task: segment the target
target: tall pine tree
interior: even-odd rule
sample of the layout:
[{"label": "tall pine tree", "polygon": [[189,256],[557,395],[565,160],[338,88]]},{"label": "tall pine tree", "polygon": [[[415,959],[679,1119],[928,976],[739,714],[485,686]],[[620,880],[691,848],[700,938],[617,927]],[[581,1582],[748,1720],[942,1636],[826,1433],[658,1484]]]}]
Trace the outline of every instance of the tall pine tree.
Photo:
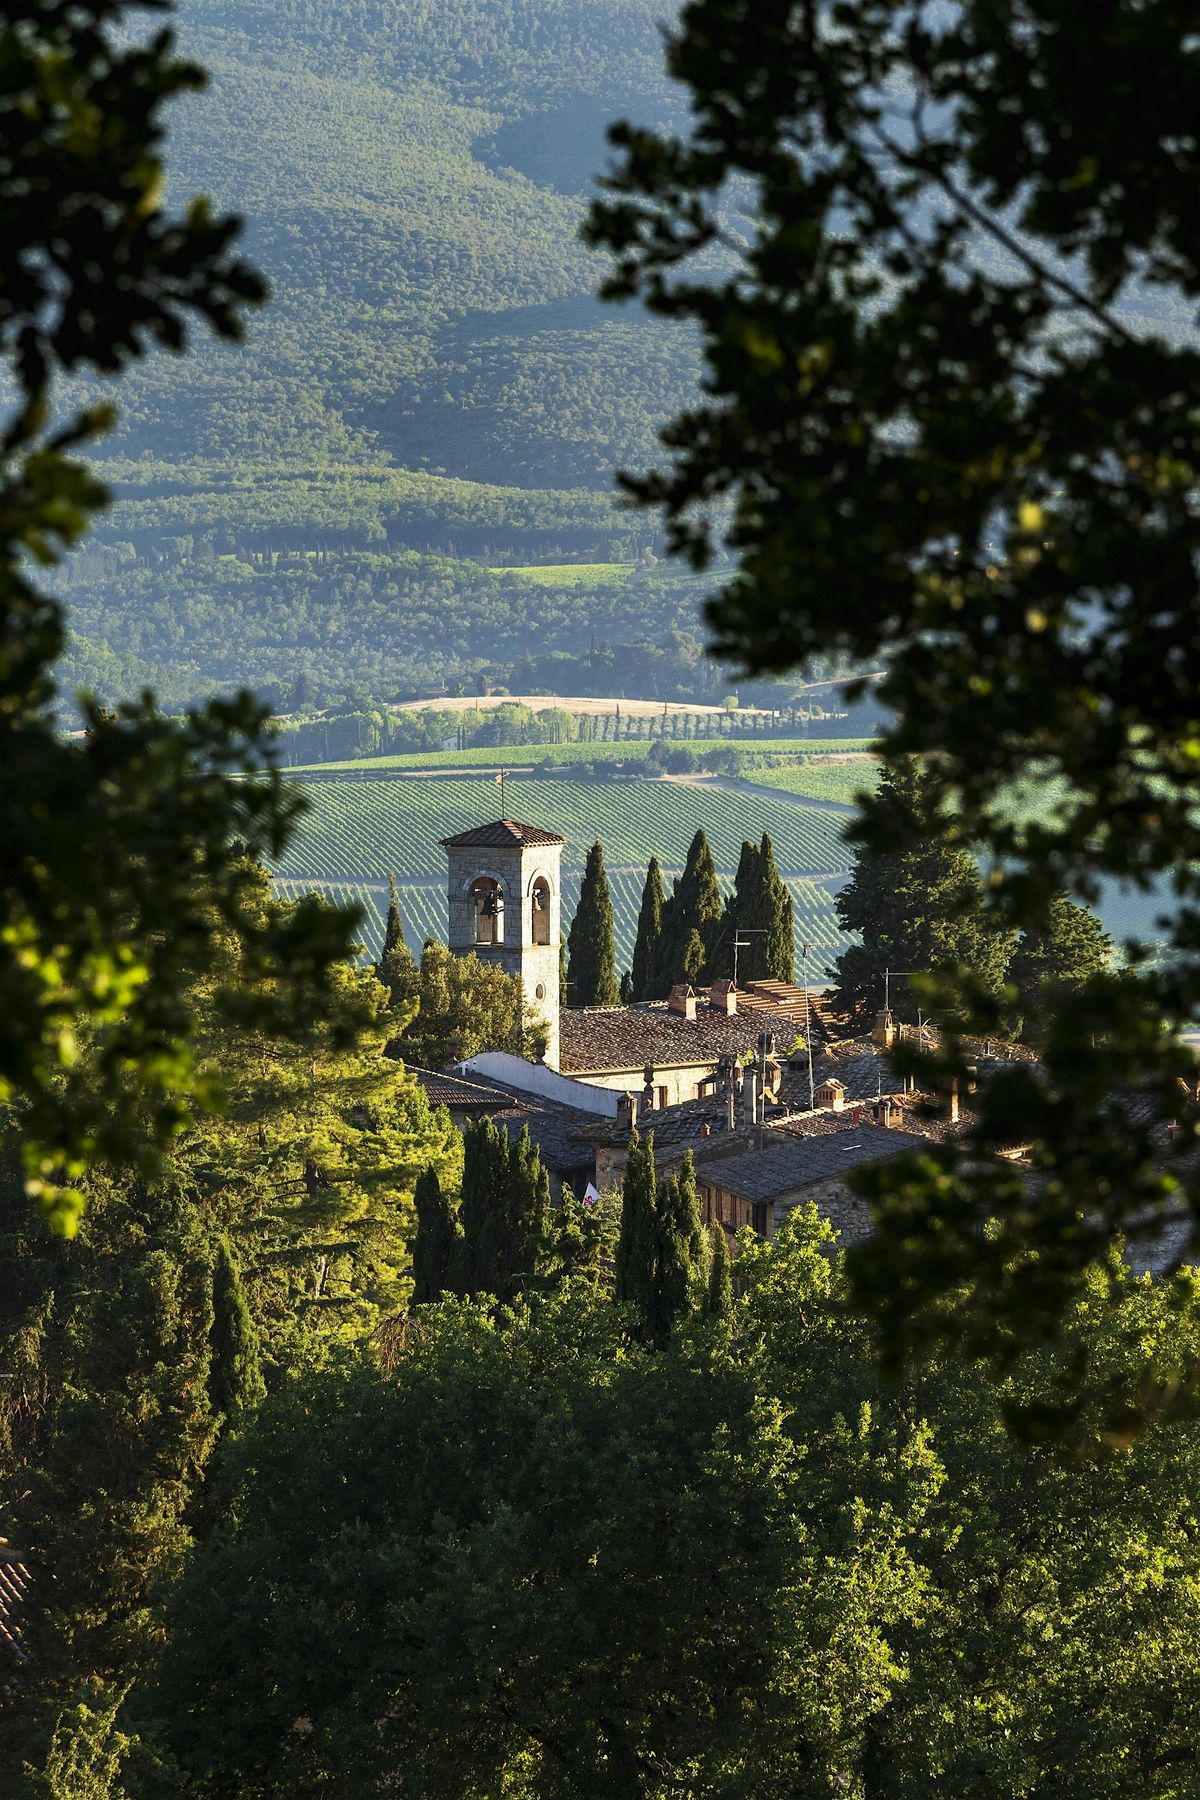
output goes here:
[{"label": "tall pine tree", "polygon": [[[663,908],[661,933],[654,963],[652,998],[666,998],[672,987],[685,980],[705,982],[712,978],[714,957],[722,931],[723,905],[712,855],[705,833],[701,828],[691,843],[683,874],[675,881],[673,893]],[[699,957],[692,939],[694,934],[699,943]]]},{"label": "tall pine tree", "polygon": [[435,1301],[452,1288],[459,1273],[462,1250],[462,1232],[456,1210],[443,1191],[436,1169],[430,1165],[417,1179],[414,1193],[417,1227],[412,1256],[413,1291],[411,1300],[414,1305]]},{"label": "tall pine tree", "polygon": [[1008,981],[1016,987],[1018,995],[1017,1029],[1032,1041],[1037,1039],[1044,1028],[1054,993],[1078,988],[1094,976],[1111,968],[1113,945],[1097,916],[1060,893],[1050,903],[1046,919],[1041,929],[1027,928],[1021,935],[1008,970]]},{"label": "tall pine tree", "polygon": [[738,980],[742,983],[766,978],[789,982],[794,980],[794,932],[792,899],[777,870],[772,839],[765,833],[759,846],[744,840],[732,895],[727,903],[719,951],[721,965],[732,973],[735,934],[741,936],[737,960]]},{"label": "tall pine tree", "polygon": [[719,1224],[710,1227],[710,1261],[705,1312],[710,1319],[725,1321],[732,1316],[733,1302],[730,1259],[727,1238],[724,1227]]},{"label": "tall pine tree", "polygon": [[764,833],[759,850],[757,874],[764,934],[760,940],[762,947],[762,973],[765,978],[791,983],[795,976],[795,947],[793,905],[791,894],[779,874],[772,841],[769,834]]},{"label": "tall pine tree", "polygon": [[657,1347],[666,1345],[680,1321],[693,1311],[707,1277],[708,1246],[700,1223],[693,1159],[689,1150],[669,1182],[660,1186],[656,1198],[656,1259],[648,1336]]},{"label": "tall pine tree", "polygon": [[639,1002],[655,997],[652,991],[655,962],[661,932],[665,898],[660,865],[656,857],[651,857],[642,893],[632,967],[630,972],[632,1001]]},{"label": "tall pine tree", "polygon": [[597,839],[589,852],[579,897],[568,938],[567,996],[571,1007],[614,1006],[619,1002],[614,943],[612,902],[604,864],[602,844]]},{"label": "tall pine tree", "polygon": [[617,1301],[632,1306],[643,1327],[652,1314],[657,1247],[657,1187],[652,1132],[643,1141],[635,1134],[631,1140],[623,1183],[620,1231],[615,1260],[615,1291]]},{"label": "tall pine tree", "polygon": [[261,1370],[258,1336],[242,1284],[240,1272],[227,1238],[222,1234],[217,1243],[212,1286],[212,1325],[210,1333],[209,1396],[213,1411],[223,1415],[229,1426],[237,1426],[245,1412],[253,1408],[266,1392]]},{"label": "tall pine tree", "polygon": [[[979,910],[981,888],[977,866],[968,851],[946,844],[944,826],[931,816],[926,799],[927,783],[916,760],[885,766],[875,803],[893,822],[901,848],[884,852],[862,845],[856,849],[852,874],[835,901],[841,925],[862,940],[842,953],[835,966],[834,1005],[863,1022],[885,1004],[885,971],[906,975],[949,964],[966,966],[987,991],[1000,992],[1013,945],[1011,935],[998,932]],[[888,983],[891,1008],[901,1019],[914,1020],[917,1009],[906,980]]]},{"label": "tall pine tree", "polygon": [[406,1006],[417,998],[420,987],[420,977],[416,962],[408,948],[405,937],[397,884],[394,872],[389,876],[389,903],[382,954],[376,966],[377,977],[387,989],[392,1006]]},{"label": "tall pine tree", "polygon": [[464,1136],[464,1168],[460,1214],[463,1234],[460,1261],[462,1290],[468,1293],[490,1293],[505,1301],[544,1275],[550,1244],[550,1179],[526,1128],[512,1141],[505,1129],[486,1119],[469,1126]]},{"label": "tall pine tree", "polygon": [[652,1134],[642,1143],[635,1137],[631,1143],[623,1188],[621,1227],[616,1259],[616,1298],[633,1307],[639,1337],[657,1349],[665,1346],[681,1319],[693,1311],[702,1300],[708,1269],[708,1246],[700,1221],[694,1170],[690,1151],[669,1181],[660,1184],[656,1176]]}]

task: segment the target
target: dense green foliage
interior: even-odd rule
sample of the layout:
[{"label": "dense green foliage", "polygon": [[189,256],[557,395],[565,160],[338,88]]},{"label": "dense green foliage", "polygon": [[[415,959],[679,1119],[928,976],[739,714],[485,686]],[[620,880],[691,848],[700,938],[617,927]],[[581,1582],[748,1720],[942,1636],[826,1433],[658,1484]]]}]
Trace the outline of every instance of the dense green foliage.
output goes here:
[{"label": "dense green foliage", "polygon": [[652,1132],[642,1141],[633,1136],[623,1183],[620,1229],[615,1258],[615,1299],[628,1308],[636,1336],[648,1346],[663,1350],[687,1318],[708,1305],[710,1245],[700,1225],[693,1160],[689,1150],[669,1180],[658,1181]]},{"label": "dense green foliage", "polygon": [[636,1003],[650,998],[653,977],[662,925],[662,916],[665,899],[661,868],[656,856],[651,856],[642,890],[630,971],[630,999]]},{"label": "dense green foliage", "polygon": [[902,1021],[914,1022],[921,1004],[929,1013],[928,991],[920,984],[945,967],[962,967],[981,992],[999,998],[1016,938],[980,912],[981,882],[976,862],[966,850],[950,844],[930,804],[931,778],[913,761],[883,768],[875,803],[881,814],[890,810],[894,827],[886,849],[857,846],[850,879],[837,896],[836,907],[843,927],[861,938],[842,953],[835,964],[834,1000],[836,1007],[863,1023],[886,1006]]},{"label": "dense green foliage", "polygon": [[726,904],[724,937],[731,949],[739,939],[737,969],[740,982],[766,978],[792,983],[795,971],[795,930],[791,897],[777,869],[771,837],[765,832],[759,845],[744,841],[732,892]]},{"label": "dense green foliage", "polygon": [[704,827],[699,827],[691,841],[682,874],[676,878],[662,908],[661,926],[651,971],[649,999],[667,998],[675,985],[705,983],[731,966],[732,942],[724,928],[724,908],[712,852]]},{"label": "dense green foliage", "polygon": [[535,1287],[548,1270],[551,1242],[551,1199],[549,1178],[526,1128],[513,1138],[504,1127],[486,1118],[466,1127],[459,1215],[462,1229],[457,1268],[451,1267],[452,1290],[469,1295],[489,1295],[507,1301]]},{"label": "dense green foliage", "polygon": [[[408,1296],[413,1183],[427,1166],[453,1184],[462,1152],[445,1116],[432,1114],[419,1088],[383,1053],[389,1021],[379,1013],[374,978],[340,967],[335,991],[285,1034],[230,1026],[213,1000],[224,973],[193,981],[186,994],[206,1078],[223,1085],[224,1114],[191,1124],[151,1180],[129,1167],[96,1168],[85,1179],[86,1211],[78,1234],[66,1244],[25,1204],[10,1120],[0,1152],[0,1353],[8,1377],[0,1394],[0,1519],[27,1556],[37,1597],[22,1621],[30,1654],[19,1684],[5,1683],[0,1705],[0,1758],[8,1791],[42,1795],[60,1788],[18,1785],[23,1762],[61,1784],[61,1800],[146,1792],[147,1769],[123,1770],[124,1784],[82,1786],[82,1769],[104,1766],[102,1720],[162,1641],[155,1596],[176,1574],[190,1542],[210,1529],[221,1508],[209,1484],[212,1452],[221,1439],[246,1429],[263,1394],[292,1364],[369,1338]],[[347,1048],[337,1014],[359,1020],[357,1042]]]},{"label": "dense green foliage", "polygon": [[437,1070],[452,1062],[461,1062],[485,1050],[507,1050],[519,1055],[531,1053],[540,1022],[530,1013],[519,982],[502,969],[473,955],[454,955],[440,942],[430,939],[424,945],[415,982],[393,1019],[396,1033],[391,1042],[392,1053],[416,1067]]},{"label": "dense green foliage", "polygon": [[1043,924],[1023,931],[1008,969],[1008,981],[1016,988],[1021,1032],[1036,1043],[1053,1017],[1056,998],[1064,991],[1077,990],[1092,978],[1111,968],[1113,945],[1100,920],[1089,910],[1074,903],[1065,895],[1059,895],[1049,903]]},{"label": "dense green foliage", "polygon": [[416,1305],[434,1301],[453,1291],[461,1260],[461,1224],[455,1208],[443,1190],[436,1168],[430,1167],[422,1172],[415,1185],[414,1198],[417,1226],[413,1248],[413,1282],[412,1303]]},{"label": "dense green foliage", "polygon": [[[626,1312],[592,1289],[494,1315],[461,1302],[423,1309],[387,1377],[362,1359],[289,1383],[225,1460],[226,1519],[169,1606],[166,1647],[153,1695],[131,1695],[124,1718],[158,1722],[197,1795],[358,1794],[399,1777],[429,1796],[511,1793],[515,1800],[592,1800],[595,1795],[893,1795],[908,1800],[947,1790],[1008,1800],[1184,1799],[1193,1786],[1196,1651],[1195,1426],[1153,1431],[1125,1449],[1083,1430],[1072,1452],[1015,1444],[1003,1431],[997,1397],[949,1365],[897,1390],[880,1383],[815,1214],[799,1214],[774,1243],[742,1253],[732,1318],[714,1327],[694,1314],[664,1348],[642,1348],[624,1335]],[[1067,1339],[1112,1370],[1132,1363],[1128,1332],[1153,1334],[1166,1364],[1195,1355],[1195,1297],[1177,1313],[1160,1290],[1115,1271],[1117,1313],[1093,1279],[1066,1320]],[[1009,1373],[1008,1393],[1035,1396],[1053,1377],[1053,1356],[1041,1352]]]},{"label": "dense green foliage", "polygon": [[[247,694],[197,710],[176,726],[160,718],[148,693],[113,716],[85,705],[85,742],[65,743],[54,726],[56,664],[64,644],[64,608],[36,584],[38,568],[55,563],[84,533],[107,494],[73,453],[112,425],[110,407],[79,408],[62,389],[79,372],[119,373],[155,345],[181,351],[196,321],[228,340],[242,336],[245,309],[263,294],[259,277],[232,253],[238,225],[197,200],[178,213],[164,206],[161,152],[167,102],[203,84],[202,71],[176,58],[166,33],[140,52],[127,44],[120,0],[9,7],[0,34],[4,68],[0,152],[0,381],[6,408],[0,431],[0,833],[4,846],[0,899],[0,1099],[22,1107],[27,1188],[68,1231],[77,1221],[82,1173],[91,1158],[139,1156],[146,1170],[203,1094],[191,1052],[191,1022],[178,997],[193,973],[216,966],[225,933],[242,937],[243,1006],[266,1001],[265,985],[287,966],[299,989],[343,950],[351,919],[256,904],[250,863],[230,850],[235,836],[250,853],[282,851],[296,810],[265,765],[263,715]],[[258,775],[231,789],[225,776],[232,766]]]},{"label": "dense green foliage", "polygon": [[590,848],[568,936],[567,990],[562,1003],[577,1007],[617,1005],[618,998],[612,905],[601,842],[597,839]]},{"label": "dense green foliage", "polygon": [[[719,534],[740,565],[709,610],[719,651],[762,673],[793,667],[813,653],[886,657],[887,757],[925,756],[932,783],[925,812],[985,863],[998,930],[1044,931],[1056,895],[1094,900],[1105,878],[1172,889],[1169,954],[1118,987],[1104,971],[1056,995],[1040,1087],[1016,1072],[991,1086],[962,1158],[892,1170],[891,1242],[860,1268],[894,1356],[943,1339],[996,1355],[1054,1323],[1106,1237],[1182,1203],[1200,1221],[1200,1176],[1162,1166],[1154,1145],[1174,1120],[1189,1143],[1198,1119],[1180,1115],[1180,1084],[1195,1095],[1195,1058],[1177,1034],[1200,1010],[1197,618],[1200,613],[1200,355],[1195,334],[1200,298],[1200,41],[1188,6],[1104,0],[1081,9],[1053,0],[966,0],[948,8],[875,0],[827,11],[786,0],[689,0],[668,43],[668,66],[690,92],[686,132],[619,129],[620,161],[587,234],[615,255],[607,291],[678,322],[682,343],[701,330],[706,397],[669,425],[667,466],[633,487],[642,502],[664,507],[670,543],[703,567]],[[922,820],[886,796],[868,808],[862,831],[878,847],[903,848]],[[939,1009],[993,1030],[1002,1006],[992,984],[953,982]],[[1032,1209],[993,1151],[1016,1131],[1030,1135],[1042,1203]],[[1054,810],[1030,822],[1007,805],[1014,784],[1056,786]],[[1137,1084],[1155,1100],[1137,1126],[1108,1106],[1112,1088]],[[946,1087],[966,1072],[966,1056],[950,1044],[925,1079]],[[1034,1305],[1022,1276],[1027,1251],[1052,1250]],[[912,1247],[905,1284],[885,1260],[900,1240]]]}]

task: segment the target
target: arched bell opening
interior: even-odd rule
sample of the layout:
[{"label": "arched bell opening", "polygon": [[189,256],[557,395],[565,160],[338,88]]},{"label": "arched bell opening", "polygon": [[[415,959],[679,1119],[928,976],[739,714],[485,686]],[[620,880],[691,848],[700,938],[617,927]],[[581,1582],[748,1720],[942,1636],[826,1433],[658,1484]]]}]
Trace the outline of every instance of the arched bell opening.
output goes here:
[{"label": "arched bell opening", "polygon": [[538,877],[534,882],[530,893],[531,916],[531,940],[534,946],[548,946],[551,941],[551,893],[549,883],[545,877]]},{"label": "arched bell opening", "polygon": [[491,877],[479,877],[473,882],[469,891],[474,911],[474,941],[477,946],[494,947],[504,943],[504,896],[500,883]]}]

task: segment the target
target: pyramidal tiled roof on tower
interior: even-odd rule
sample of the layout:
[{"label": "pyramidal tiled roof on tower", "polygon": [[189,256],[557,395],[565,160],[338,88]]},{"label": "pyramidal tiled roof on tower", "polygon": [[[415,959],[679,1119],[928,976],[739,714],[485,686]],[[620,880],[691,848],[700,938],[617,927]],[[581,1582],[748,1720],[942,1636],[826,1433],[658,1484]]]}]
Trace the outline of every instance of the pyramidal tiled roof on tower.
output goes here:
[{"label": "pyramidal tiled roof on tower", "polygon": [[541,846],[564,845],[567,838],[539,827],[511,820],[497,820],[451,836],[441,841],[443,847],[513,848],[527,846]]}]

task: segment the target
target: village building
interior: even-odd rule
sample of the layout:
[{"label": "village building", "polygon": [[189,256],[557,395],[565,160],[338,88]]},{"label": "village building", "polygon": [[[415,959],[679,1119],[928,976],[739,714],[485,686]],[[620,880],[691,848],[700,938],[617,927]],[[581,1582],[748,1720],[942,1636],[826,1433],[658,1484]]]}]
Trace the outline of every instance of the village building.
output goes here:
[{"label": "village building", "polygon": [[[535,1061],[497,1050],[480,1054],[445,1072],[414,1071],[434,1103],[446,1105],[456,1123],[489,1116],[514,1134],[527,1127],[558,1190],[614,1189],[623,1178],[634,1133],[653,1134],[658,1173],[668,1175],[691,1153],[704,1220],[734,1234],[745,1226],[769,1238],[794,1206],[813,1200],[846,1242],[867,1230],[865,1209],[846,1181],[853,1169],[901,1154],[929,1137],[959,1131],[960,1095],[935,1105],[916,1093],[895,1052],[914,1037],[932,1044],[936,1035],[928,1024],[914,1031],[882,1012],[870,1037],[850,1039],[821,992],[778,981],[716,982],[703,991],[680,985],[666,1001],[572,1010],[558,1005],[562,836],[518,821],[498,820],[446,838],[450,949],[497,964],[522,980],[527,1000],[547,1024],[543,1054]],[[991,1044],[978,1048],[977,1079],[985,1079],[996,1059]]]},{"label": "village building", "polygon": [[922,1137],[875,1123],[861,1123],[851,1128],[803,1136],[773,1129],[763,1134],[764,1142],[728,1155],[702,1156],[696,1162],[697,1191],[703,1223],[719,1225],[732,1235],[748,1224],[759,1236],[770,1238],[796,1206],[815,1202],[821,1216],[829,1221],[843,1244],[858,1241],[870,1231],[866,1203],[851,1190],[846,1178],[851,1170],[894,1158],[922,1146]]},{"label": "village building", "polygon": [[545,1027],[543,1059],[552,1069],[559,1066],[561,891],[561,855],[565,837],[519,821],[497,820],[441,840],[448,857],[448,948],[457,955],[471,954],[521,979],[527,1008]]}]

